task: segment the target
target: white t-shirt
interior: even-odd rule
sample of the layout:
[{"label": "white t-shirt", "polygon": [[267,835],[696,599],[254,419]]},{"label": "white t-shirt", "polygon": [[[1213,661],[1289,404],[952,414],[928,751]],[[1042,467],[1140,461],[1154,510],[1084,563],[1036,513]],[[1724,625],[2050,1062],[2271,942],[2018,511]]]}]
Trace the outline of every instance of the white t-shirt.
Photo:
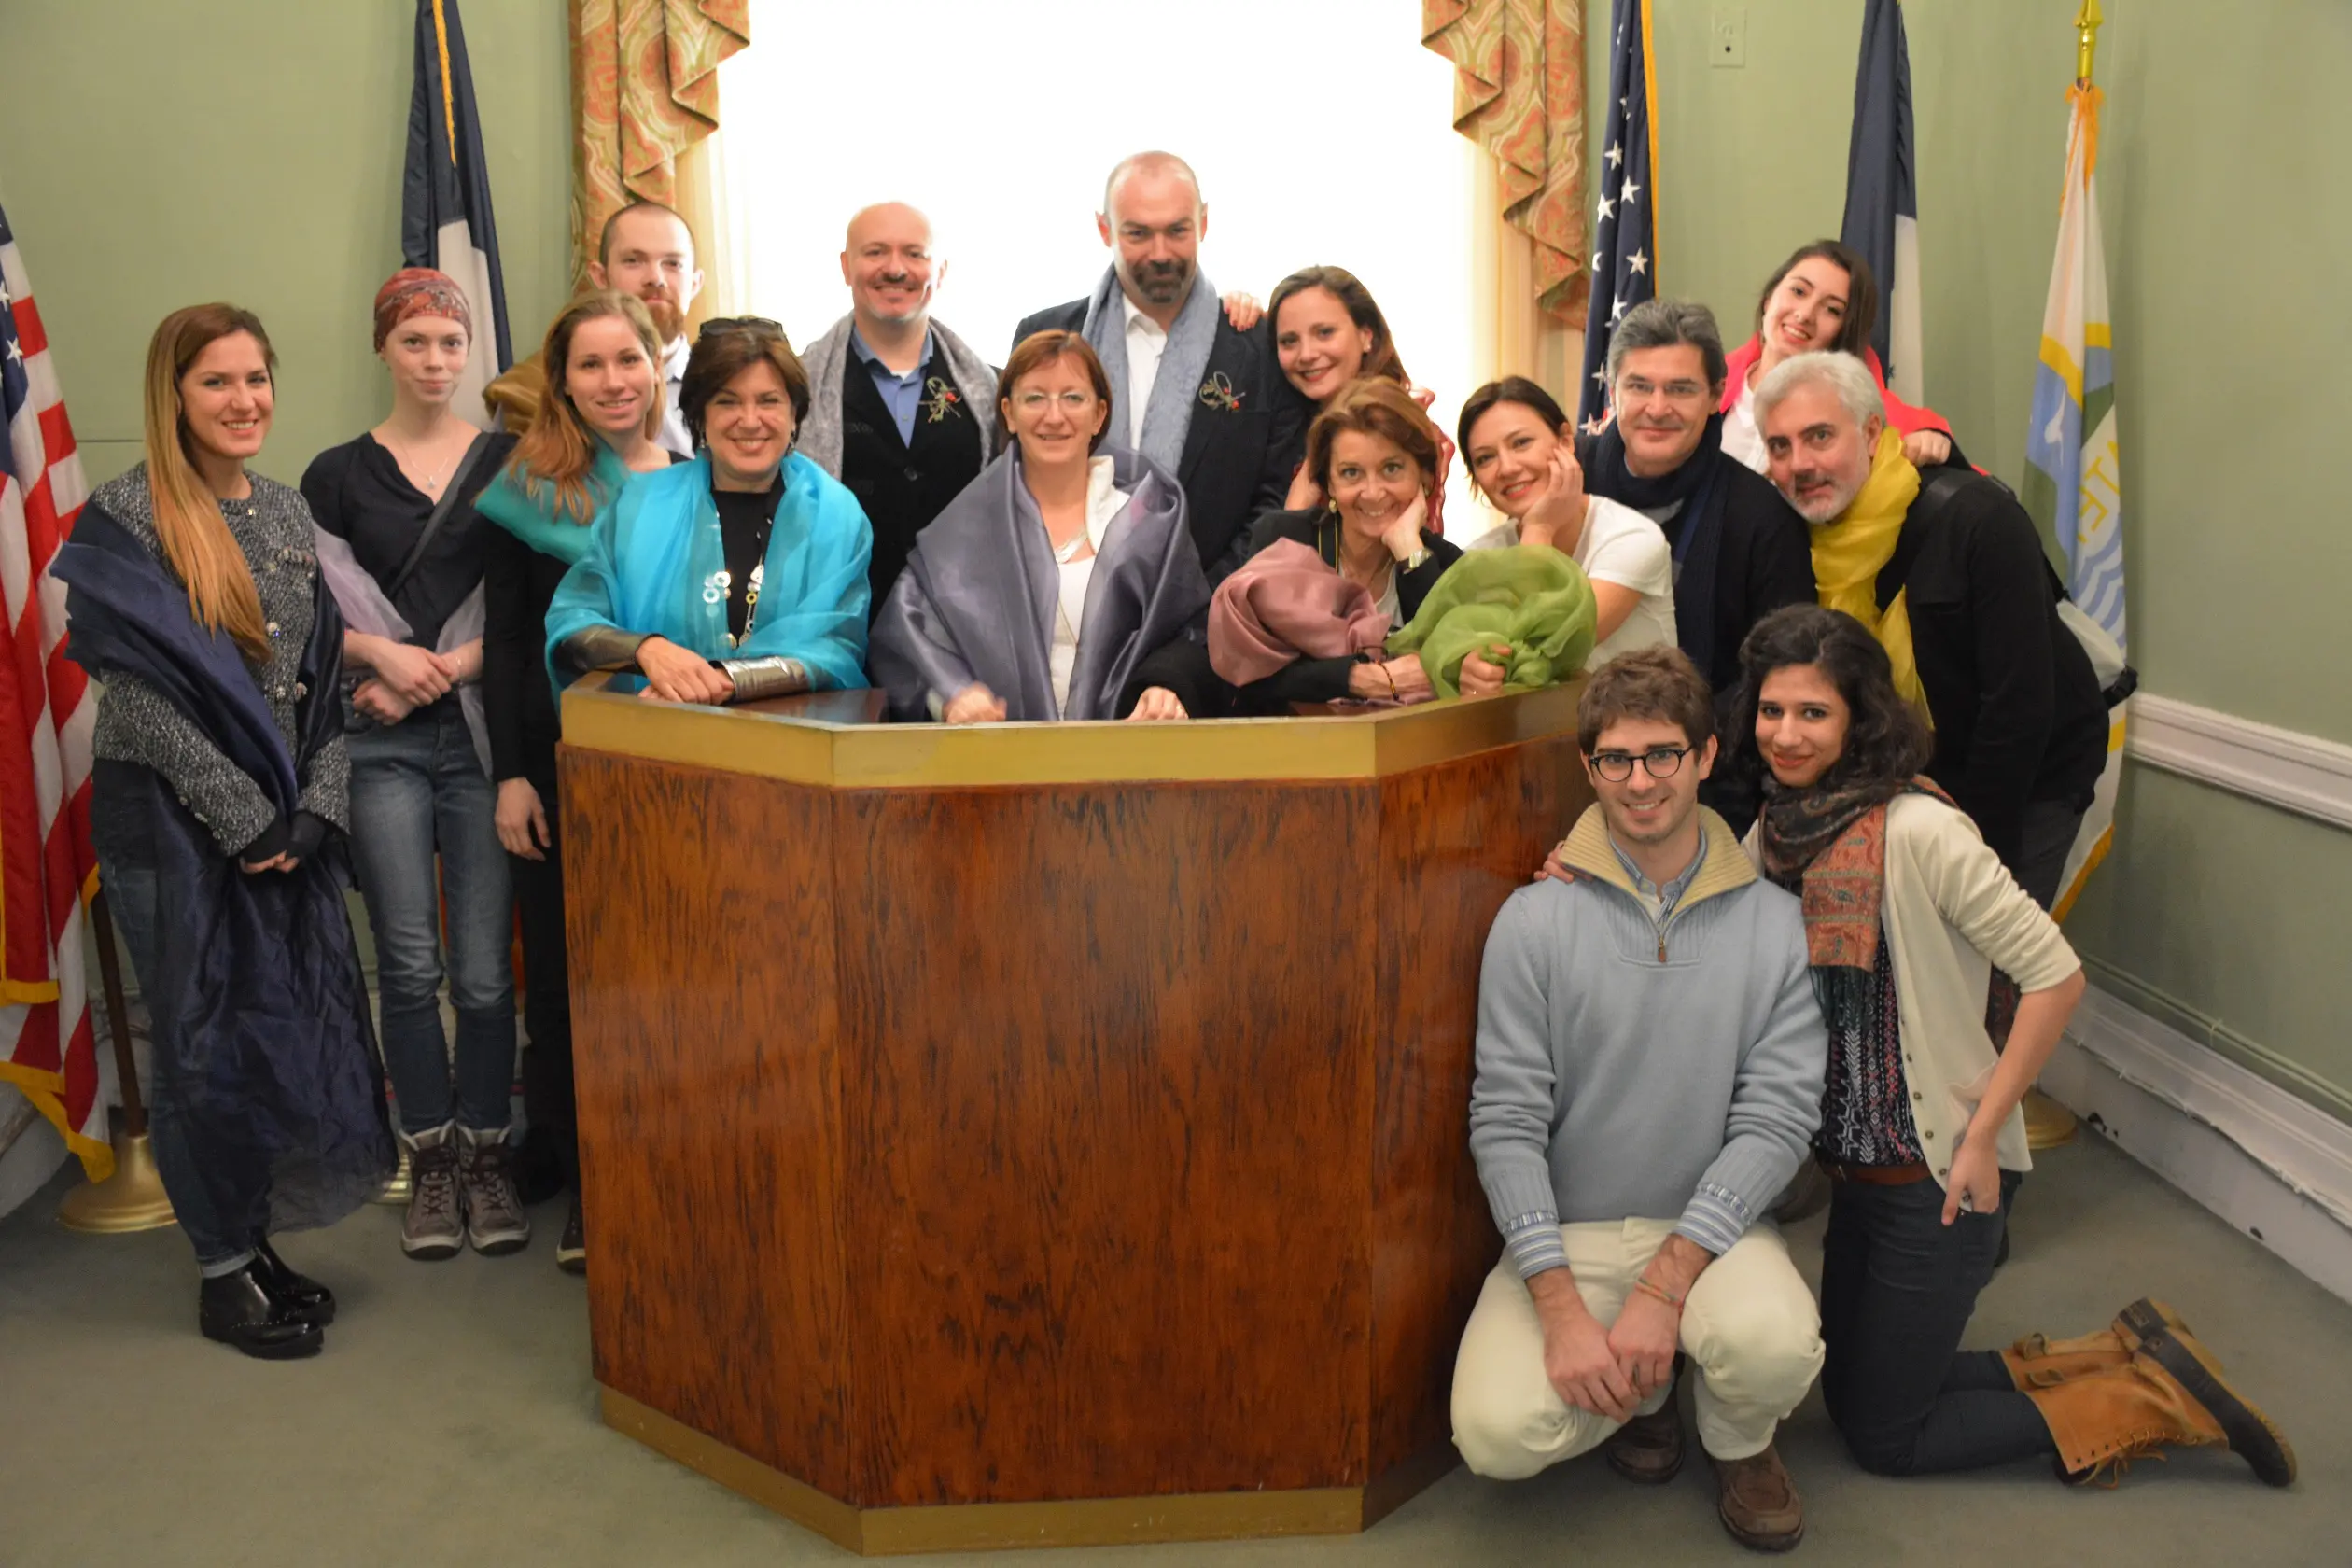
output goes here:
[{"label": "white t-shirt", "polygon": [[[1632,588],[1642,595],[1631,613],[1611,637],[1595,646],[1584,667],[1592,670],[1628,651],[1677,640],[1673,599],[1673,567],[1670,547],[1659,525],[1633,509],[1602,497],[1589,496],[1584,530],[1572,556],[1590,580]],[[1519,543],[1518,524],[1507,520],[1466,544],[1467,551],[1508,547]]]},{"label": "white t-shirt", "polygon": [[1725,453],[1760,474],[1768,472],[1768,456],[1755,413],[1753,382],[1743,380],[1740,385],[1736,401],[1723,418],[1721,443]]}]

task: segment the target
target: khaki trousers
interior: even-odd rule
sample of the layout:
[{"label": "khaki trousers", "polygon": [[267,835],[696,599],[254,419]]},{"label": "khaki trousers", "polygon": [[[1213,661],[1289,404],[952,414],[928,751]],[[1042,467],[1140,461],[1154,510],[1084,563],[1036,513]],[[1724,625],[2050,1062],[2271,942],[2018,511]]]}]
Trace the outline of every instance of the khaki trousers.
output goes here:
[{"label": "khaki trousers", "polygon": [[[1768,1223],[1757,1225],[1700,1276],[1685,1305],[1679,1344],[1696,1376],[1695,1405],[1700,1438],[1708,1454],[1725,1461],[1749,1457],[1769,1447],[1777,1425],[1800,1401],[1823,1365],[1818,1309],[1777,1230]],[[1451,1401],[1454,1442],[1472,1471],[1494,1478],[1523,1478],[1600,1445],[1620,1423],[1565,1403],[1546,1376],[1542,1328],[1531,1295],[1506,1254],[1486,1280],[1460,1347]],[[1605,1325],[1614,1323],[1640,1276],[1678,1222],[1638,1219],[1561,1225],[1569,1266],[1586,1307]],[[1641,1407],[1645,1415],[1663,1406],[1668,1391],[1657,1391]]]}]

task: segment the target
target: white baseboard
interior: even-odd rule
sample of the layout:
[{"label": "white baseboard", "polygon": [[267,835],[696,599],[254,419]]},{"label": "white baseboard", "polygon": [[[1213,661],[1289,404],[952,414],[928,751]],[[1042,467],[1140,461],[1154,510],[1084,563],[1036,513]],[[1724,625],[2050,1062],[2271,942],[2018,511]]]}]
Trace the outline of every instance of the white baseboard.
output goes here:
[{"label": "white baseboard", "polygon": [[2352,1128],[2095,987],[2089,991],[2040,1081],[2042,1088],[2106,1137],[2207,1209],[2340,1297],[2352,1302]]}]

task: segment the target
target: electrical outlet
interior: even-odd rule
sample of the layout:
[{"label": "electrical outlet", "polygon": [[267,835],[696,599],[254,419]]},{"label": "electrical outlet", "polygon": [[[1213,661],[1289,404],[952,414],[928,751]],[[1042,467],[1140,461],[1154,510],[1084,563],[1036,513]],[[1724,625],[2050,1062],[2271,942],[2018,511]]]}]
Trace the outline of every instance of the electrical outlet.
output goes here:
[{"label": "electrical outlet", "polygon": [[1745,28],[1745,10],[1739,7],[1717,7],[1712,14],[1710,36],[1710,57],[1712,65],[1721,68],[1739,68],[1744,65]]}]

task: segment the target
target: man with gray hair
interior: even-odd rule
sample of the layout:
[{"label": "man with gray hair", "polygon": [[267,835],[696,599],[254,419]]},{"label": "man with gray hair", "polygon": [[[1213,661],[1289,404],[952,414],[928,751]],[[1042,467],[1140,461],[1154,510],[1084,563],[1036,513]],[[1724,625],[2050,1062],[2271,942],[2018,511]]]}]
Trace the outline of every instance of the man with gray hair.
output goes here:
[{"label": "man with gray hair", "polygon": [[[1708,679],[1723,708],[1739,682],[1738,651],[1749,629],[1772,609],[1814,600],[1813,567],[1805,525],[1771,483],[1723,450],[1721,403],[1727,359],[1717,326],[1706,305],[1660,296],[1629,310],[1613,333],[1605,364],[1615,417],[1599,432],[1576,442],[1588,492],[1644,511],[1664,531],[1673,553],[1677,642]],[[1702,793],[1703,802],[1743,829],[1754,819],[1757,803],[1752,785],[1720,770]]]},{"label": "man with gray hair", "polygon": [[1246,331],[1235,329],[1197,265],[1197,250],[1208,231],[1209,212],[1191,167],[1173,154],[1151,150],[1125,158],[1110,174],[1095,225],[1113,261],[1089,297],[1037,313],[1020,322],[1014,343],[1048,329],[1081,332],[1100,359],[1113,390],[1110,440],[1137,451],[1177,478],[1187,497],[1190,529],[1212,585],[1238,565],[1247,525],[1261,512],[1281,509],[1299,449],[1308,406],[1280,372],[1265,320]]},{"label": "man with gray hair", "polygon": [[1886,419],[1877,384],[1858,358],[1818,351],[1787,358],[1757,385],[1754,403],[1772,481],[1810,526],[1821,604],[1858,619],[1889,652],[1897,690],[1926,711],[1935,731],[1929,775],[1954,799],[2028,894],[2047,910],[2053,902],[2077,830],[2105,764],[2108,725],[2105,701],[2087,652],[2059,617],[2060,590],[2034,524],[2005,484],[1959,465],[1916,469]]},{"label": "man with gray hair", "polygon": [[873,527],[870,616],[878,616],[920,532],[970,483],[993,454],[997,394],[996,374],[984,358],[931,315],[931,301],[947,270],[934,251],[931,221],[911,205],[893,202],[866,206],[851,217],[840,259],[853,311],[810,344],[803,358],[810,379],[811,400],[799,448],[856,495]]}]

